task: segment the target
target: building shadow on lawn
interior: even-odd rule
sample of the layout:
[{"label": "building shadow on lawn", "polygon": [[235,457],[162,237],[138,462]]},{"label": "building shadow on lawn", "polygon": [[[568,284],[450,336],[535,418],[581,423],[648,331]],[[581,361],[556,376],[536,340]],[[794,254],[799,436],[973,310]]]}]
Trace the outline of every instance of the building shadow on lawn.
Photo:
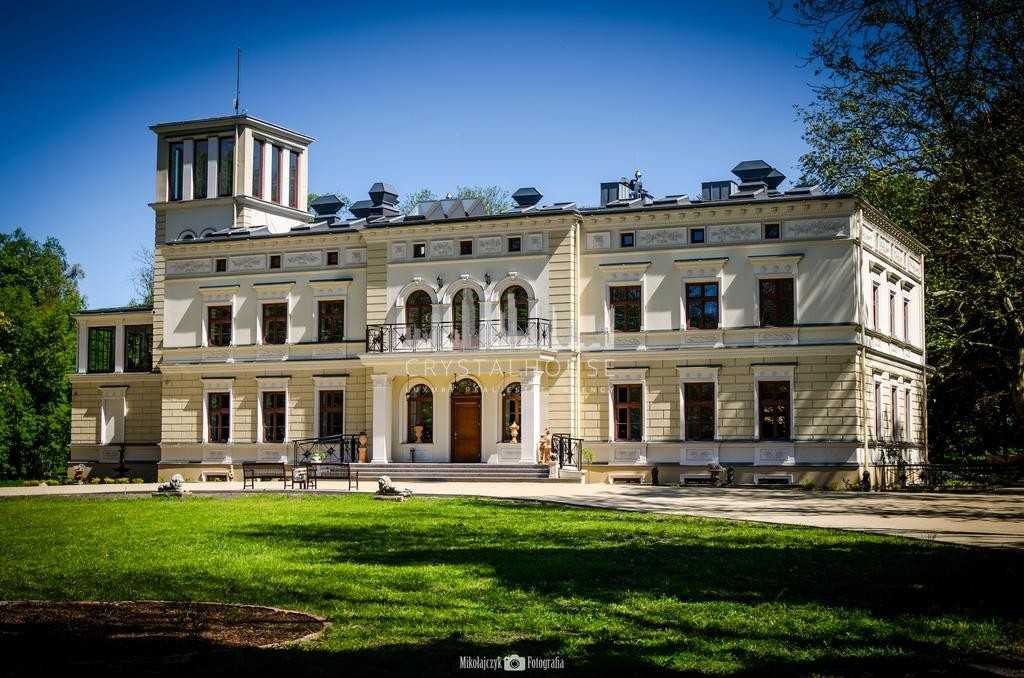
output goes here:
[{"label": "building shadow on lawn", "polygon": [[[130,676],[137,677],[166,675],[312,677],[421,675],[426,676],[462,676],[493,672],[460,667],[460,657],[496,660],[499,673],[503,669],[503,658],[514,653],[524,657],[564,661],[564,668],[550,669],[550,675],[645,677],[705,674],[705,670],[678,670],[637,655],[626,646],[615,644],[593,646],[584,658],[567,654],[563,643],[555,638],[517,641],[508,645],[472,642],[455,635],[420,644],[390,644],[364,649],[333,651],[301,647],[260,649],[224,647],[213,644],[193,645],[185,652],[175,646],[163,646],[127,637],[113,638],[78,652],[55,651],[52,641],[67,630],[38,628],[31,642],[13,642],[10,637],[0,635],[0,647],[7,676],[38,676],[42,672],[58,671],[80,675]],[[941,655],[851,658],[828,658],[821,660],[787,660],[741,653],[736,658],[742,668],[731,670],[708,666],[708,672],[740,676],[828,674],[859,676],[888,675],[924,675],[987,676],[993,674],[981,666],[1020,669],[1020,663],[972,657],[954,664]],[[668,643],[647,647],[652,656],[668,656],[677,648]]]},{"label": "building shadow on lawn", "polygon": [[[533,529],[529,534],[485,524],[478,532],[471,520],[427,526],[410,522],[400,530],[382,528],[373,524],[345,524],[343,520],[304,524],[254,524],[224,536],[228,539],[256,540],[281,547],[296,563],[319,559],[320,564],[348,564],[408,568],[420,566],[460,566],[484,569],[505,587],[553,597],[578,596],[604,604],[619,602],[626,595],[645,594],[685,601],[720,601],[746,604],[787,603],[856,608],[884,618],[906,615],[960,615],[981,620],[1000,617],[1020,623],[1021,585],[1017,573],[1024,569],[1024,554],[1013,551],[982,550],[863,535],[823,539],[818,536],[835,534],[799,527],[732,525],[719,521],[704,521],[697,539],[676,535],[653,524],[651,533],[640,531],[630,517],[592,512],[572,528]],[[537,513],[536,521],[553,518],[552,508],[526,504],[502,504],[500,510]],[[560,519],[571,520],[576,509],[562,509]],[[628,525],[633,529],[617,532],[612,520]]]}]

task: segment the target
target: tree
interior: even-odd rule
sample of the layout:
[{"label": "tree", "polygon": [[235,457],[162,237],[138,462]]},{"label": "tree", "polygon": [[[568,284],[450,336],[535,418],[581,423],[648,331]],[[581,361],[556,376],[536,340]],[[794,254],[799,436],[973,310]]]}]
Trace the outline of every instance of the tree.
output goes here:
[{"label": "tree", "polygon": [[[482,201],[485,214],[497,214],[509,210],[513,205],[509,191],[496,185],[488,186],[458,186],[453,198],[458,199],[466,199],[477,198]],[[438,199],[430,189],[425,188],[409,195],[399,203],[399,211],[404,214],[410,214],[418,203]]]},{"label": "tree", "polygon": [[937,368],[929,388],[933,455],[1019,449],[1024,435],[1024,289],[1024,201],[1020,190],[1024,177],[1024,75],[1019,47],[1024,41],[1024,4],[1009,0],[798,0],[789,10],[776,3],[773,11],[814,31],[810,60],[823,78],[812,105],[801,110],[809,151],[801,159],[805,180],[818,180],[828,187],[857,192],[889,214],[930,248],[926,270],[929,361]]},{"label": "tree", "polygon": [[19,229],[10,234],[0,233],[0,341],[0,461],[0,476],[7,478],[38,478],[57,475],[63,472],[67,462],[70,431],[70,390],[68,376],[75,364],[77,332],[71,314],[80,310],[84,303],[76,285],[82,276],[80,267],[68,263],[65,253],[58,241],[51,238],[40,244]]},{"label": "tree", "polygon": [[128,305],[135,307],[152,307],[154,295],[153,288],[155,276],[154,255],[152,248],[140,247],[134,255],[136,266],[131,275],[130,280],[134,293]]}]

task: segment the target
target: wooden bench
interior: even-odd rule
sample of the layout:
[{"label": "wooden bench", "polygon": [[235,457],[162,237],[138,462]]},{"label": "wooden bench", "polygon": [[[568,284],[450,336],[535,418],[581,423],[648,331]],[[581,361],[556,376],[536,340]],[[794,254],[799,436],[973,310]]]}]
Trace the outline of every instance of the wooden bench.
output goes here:
[{"label": "wooden bench", "polygon": [[285,490],[294,485],[292,475],[288,470],[285,463],[265,462],[242,462],[243,478],[243,489],[250,485],[255,490],[255,482],[257,478],[263,479],[282,480]]},{"label": "wooden bench", "polygon": [[358,491],[358,470],[353,468],[353,464],[345,463],[305,463],[300,466],[306,470],[306,489],[316,489],[318,480],[338,480],[347,479],[349,492],[352,488],[352,483],[354,479]]}]

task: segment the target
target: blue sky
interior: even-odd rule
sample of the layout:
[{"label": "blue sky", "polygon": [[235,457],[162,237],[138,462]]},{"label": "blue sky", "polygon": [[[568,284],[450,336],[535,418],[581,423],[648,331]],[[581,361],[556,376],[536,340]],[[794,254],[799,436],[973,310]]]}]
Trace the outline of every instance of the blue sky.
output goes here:
[{"label": "blue sky", "polygon": [[7,198],[0,231],[21,227],[34,237],[56,236],[87,274],[81,285],[91,308],[127,303],[134,251],[152,244],[155,143],[149,124],[230,113],[234,84],[234,48],[243,48],[242,104],[250,113],[316,137],[310,156],[310,190],[339,191],[360,200],[374,180],[390,181],[403,195],[427,186],[440,195],[461,185],[538,186],[547,201],[597,202],[599,183],[643,169],[646,187],[657,195],[698,192],[701,180],[725,178],[740,159],[765,159],[794,180],[804,146],[793,106],[810,101],[813,71],[803,63],[811,37],[802,29],[771,18],[766,0],[710,3],[515,3],[347,4],[178,3],[169,14],[165,5],[87,8],[84,2],[10,9],[0,33],[0,122],[7,142],[0,156],[0,181]]}]

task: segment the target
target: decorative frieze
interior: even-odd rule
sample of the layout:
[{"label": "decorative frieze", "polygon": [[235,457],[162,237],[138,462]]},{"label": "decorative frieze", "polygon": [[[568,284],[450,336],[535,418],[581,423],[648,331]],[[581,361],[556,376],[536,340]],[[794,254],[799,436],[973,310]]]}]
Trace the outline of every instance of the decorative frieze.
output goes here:
[{"label": "decorative frieze", "polygon": [[711,464],[717,464],[719,461],[719,450],[717,445],[701,444],[683,444],[680,457],[680,463],[684,465],[697,466],[705,466]]},{"label": "decorative frieze", "polygon": [[545,237],[544,233],[532,233],[526,235],[525,248],[527,252],[546,252]]},{"label": "decorative frieze", "polygon": [[259,254],[257,255],[250,255],[234,256],[229,258],[227,264],[227,270],[231,272],[247,272],[263,270],[267,267],[266,255]]},{"label": "decorative frieze", "polygon": [[203,274],[212,272],[212,260],[207,258],[202,259],[172,260],[166,261],[166,275],[171,276],[176,275]]},{"label": "decorative frieze", "polygon": [[586,242],[588,250],[602,250],[610,248],[611,238],[610,232],[599,232],[595,233],[588,233]]},{"label": "decorative frieze", "polygon": [[366,248],[349,248],[344,251],[344,258],[343,260],[346,265],[352,265],[356,266],[366,264]]},{"label": "decorative frieze", "polygon": [[682,279],[713,279],[721,276],[725,265],[730,259],[727,257],[716,257],[714,258],[686,259],[675,260],[673,266],[680,271]]},{"label": "decorative frieze", "polygon": [[428,253],[431,258],[446,258],[453,257],[455,254],[454,240],[436,240],[429,242],[429,248]]},{"label": "decorative frieze", "polygon": [[850,233],[850,219],[845,218],[830,218],[795,220],[783,222],[783,238],[787,240],[804,239],[817,239],[847,237]]},{"label": "decorative frieze", "polygon": [[650,229],[638,230],[635,235],[637,247],[644,248],[673,247],[680,247],[687,244],[687,228],[664,228],[662,229]]},{"label": "decorative frieze", "polygon": [[490,236],[486,237],[482,237],[477,239],[477,251],[483,255],[490,255],[501,254],[503,250],[503,239],[499,236]]},{"label": "decorative frieze", "polygon": [[323,251],[319,251],[296,252],[291,252],[283,254],[283,268],[311,268],[323,266]]},{"label": "decorative frieze", "polygon": [[734,243],[760,240],[761,231],[761,225],[758,223],[746,224],[715,225],[707,227],[707,242],[715,244],[720,243]]},{"label": "decorative frieze", "polygon": [[408,245],[405,243],[391,243],[388,252],[390,261],[401,261],[408,258]]}]

